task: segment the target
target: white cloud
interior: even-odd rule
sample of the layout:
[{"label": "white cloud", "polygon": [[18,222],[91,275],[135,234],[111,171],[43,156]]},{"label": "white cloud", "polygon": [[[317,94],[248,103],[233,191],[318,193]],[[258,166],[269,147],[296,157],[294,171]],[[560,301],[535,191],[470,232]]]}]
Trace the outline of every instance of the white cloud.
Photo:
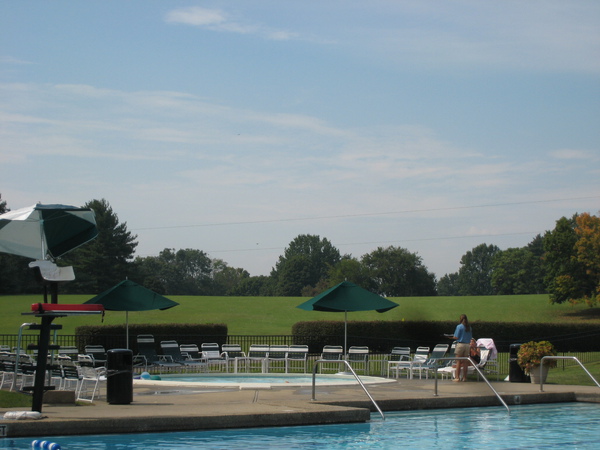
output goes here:
[{"label": "white cloud", "polygon": [[193,6],[195,7],[179,8],[168,12],[165,18],[166,23],[190,25],[214,31],[228,32],[242,34],[256,34],[270,40],[288,40],[297,38],[299,34],[283,30],[278,30],[252,23],[244,23],[243,19],[239,20],[232,18],[225,11],[214,9],[209,9]]}]

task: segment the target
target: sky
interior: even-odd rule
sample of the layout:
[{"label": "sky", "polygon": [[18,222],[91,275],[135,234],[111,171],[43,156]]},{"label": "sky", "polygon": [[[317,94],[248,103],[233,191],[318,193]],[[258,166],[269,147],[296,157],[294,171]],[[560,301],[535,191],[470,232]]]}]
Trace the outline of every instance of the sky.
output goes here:
[{"label": "sky", "polygon": [[11,210],[42,202],[81,206],[94,199],[106,199],[118,217],[138,239],[137,256],[157,256],[162,249],[197,249],[254,275],[268,275],[290,242],[301,233],[325,237],[341,252],[358,258],[380,247],[399,246],[419,255],[426,267],[438,277],[459,270],[461,256],[481,243],[493,244],[502,249],[526,246],[536,235],[552,229],[560,217],[600,211],[600,2],[552,0],[511,1],[343,0],[115,1],[0,1],[0,194]]}]

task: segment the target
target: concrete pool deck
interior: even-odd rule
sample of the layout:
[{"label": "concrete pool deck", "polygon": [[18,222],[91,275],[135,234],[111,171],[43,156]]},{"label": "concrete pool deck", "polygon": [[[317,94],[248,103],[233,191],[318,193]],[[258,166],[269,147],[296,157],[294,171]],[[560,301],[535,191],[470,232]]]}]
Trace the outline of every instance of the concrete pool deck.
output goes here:
[{"label": "concrete pool deck", "polygon": [[[177,386],[135,386],[133,403],[125,405],[107,404],[105,388],[101,389],[101,398],[90,405],[56,404],[44,404],[42,420],[0,420],[0,428],[6,437],[40,437],[62,435],[152,432],[255,427],[304,425],[334,423],[361,422],[369,420],[373,406],[364,391],[357,385],[317,386],[316,401],[312,401],[312,386],[264,388],[211,390]],[[438,395],[434,396],[434,380],[399,380],[391,383],[371,384],[366,387],[383,411],[482,406],[503,406],[485,382],[455,383],[449,380],[438,380]],[[600,402],[600,389],[595,386],[572,386],[545,384],[543,393],[537,384],[526,383],[492,382],[494,388],[508,405],[576,401]],[[0,418],[8,411],[23,411],[23,408],[0,408]]]}]

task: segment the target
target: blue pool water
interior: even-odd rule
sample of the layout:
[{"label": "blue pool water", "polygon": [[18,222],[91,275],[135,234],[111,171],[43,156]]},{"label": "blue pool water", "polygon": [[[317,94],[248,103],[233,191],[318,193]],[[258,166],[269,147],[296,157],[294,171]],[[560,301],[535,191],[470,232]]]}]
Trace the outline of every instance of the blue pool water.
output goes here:
[{"label": "blue pool water", "polygon": [[[164,374],[160,376],[162,381],[168,382],[187,383],[189,382],[208,385],[216,384],[221,385],[238,385],[246,383],[255,384],[268,384],[283,385],[287,384],[294,385],[298,384],[305,385],[312,385],[312,375],[274,374],[269,375],[261,374],[222,374],[216,375],[190,374]],[[356,379],[351,375],[342,375],[336,374],[332,375],[322,374],[317,374],[316,379],[316,385],[339,384],[357,384]],[[373,383],[392,382],[395,381],[378,377],[362,376],[361,374],[360,378],[363,383]]]},{"label": "blue pool water", "polygon": [[[509,415],[504,408],[498,407],[414,411],[387,413],[383,422],[374,415],[371,423],[359,424],[287,427],[143,434],[54,437],[47,439],[59,443],[63,450],[84,449],[125,449],[129,450],[154,449],[262,449],[266,448],[287,449],[350,449],[445,448],[474,448],[519,449],[560,448],[595,449],[600,448],[600,405],[579,403],[513,406]],[[8,439],[0,440],[0,448],[15,449],[31,449],[32,438]]]}]

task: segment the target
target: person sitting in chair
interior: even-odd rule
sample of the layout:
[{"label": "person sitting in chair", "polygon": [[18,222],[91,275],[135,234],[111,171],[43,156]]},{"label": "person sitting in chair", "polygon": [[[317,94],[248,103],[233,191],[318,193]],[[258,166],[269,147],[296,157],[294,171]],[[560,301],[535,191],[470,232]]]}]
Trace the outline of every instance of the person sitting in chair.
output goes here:
[{"label": "person sitting in chair", "polygon": [[470,342],[470,346],[469,355],[472,360],[477,364],[479,364],[481,360],[481,356],[479,347],[477,345],[476,341],[473,337]]}]

